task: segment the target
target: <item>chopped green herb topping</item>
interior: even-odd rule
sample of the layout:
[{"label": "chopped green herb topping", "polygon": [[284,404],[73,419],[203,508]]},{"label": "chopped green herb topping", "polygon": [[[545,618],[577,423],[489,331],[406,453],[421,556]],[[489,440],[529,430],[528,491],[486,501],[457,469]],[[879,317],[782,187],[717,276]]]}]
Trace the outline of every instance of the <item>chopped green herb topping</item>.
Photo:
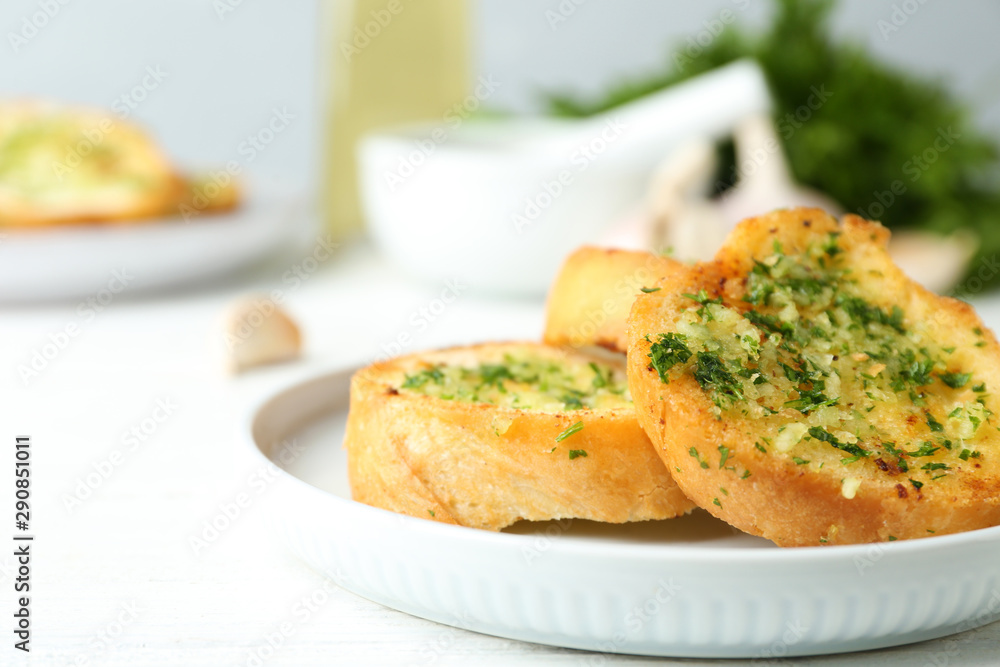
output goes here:
[{"label": "chopped green herb topping", "polygon": [[696,459],[699,463],[701,468],[705,469],[709,468],[709,464],[701,459],[699,453],[696,448],[692,447],[689,450],[689,455]]},{"label": "chopped green herb topping", "polygon": [[719,445],[718,450],[720,453],[720,458],[719,469],[722,469],[728,459],[730,454],[730,449],[723,445]]},{"label": "chopped green herb topping", "polygon": [[[753,445],[761,452],[787,452],[790,460],[849,465],[893,475],[910,471],[912,460],[954,451],[953,460],[919,468],[928,473],[949,471],[957,459],[968,460],[985,423],[1000,430],[983,384],[965,364],[956,346],[938,340],[921,319],[911,322],[901,306],[887,301],[876,277],[869,281],[852,251],[840,246],[840,237],[835,232],[809,246],[786,250],[776,243],[772,254],[756,255],[745,279],[743,293],[726,301],[705,289],[683,296],[690,304],[683,304],[671,332],[658,332],[648,354],[652,365],[666,384],[669,371],[693,377],[715,406],[711,413],[719,420],[725,412],[737,419],[760,420],[759,430],[773,439],[773,444],[763,437]],[[733,453],[720,447],[719,468],[729,465]],[[905,419],[909,440],[898,442],[900,418]],[[966,390],[970,387],[978,394],[973,398],[949,390]],[[836,458],[832,448],[844,453]]]},{"label": "chopped green herb topping", "polygon": [[866,457],[870,456],[871,452],[860,447],[855,444],[841,442],[826,430],[820,427],[810,427],[808,432],[810,436],[816,439],[827,443],[836,448],[849,453],[857,457]]},{"label": "chopped green herb topping", "polygon": [[941,432],[944,430],[944,426],[934,418],[932,414],[928,410],[925,414],[927,422],[929,429],[933,432]]},{"label": "chopped green herb topping", "polygon": [[653,293],[659,291],[660,291],[660,287],[649,288],[645,287],[641,287],[640,290],[644,293]]},{"label": "chopped green herb topping", "polygon": [[667,372],[676,365],[686,363],[693,355],[685,343],[686,337],[682,335],[673,333],[659,334],[658,341],[653,344],[648,355],[662,382],[669,383]]},{"label": "chopped green herb topping", "polygon": [[723,301],[721,297],[710,299],[703,288],[697,295],[683,293],[683,297],[694,301],[702,306],[696,311],[699,317],[710,321],[714,319],[708,306],[712,304],[722,305]]},{"label": "chopped green herb topping", "polygon": [[[580,431],[584,428],[584,424],[582,421],[578,421],[567,428],[554,438],[557,442],[561,442]],[[572,454],[570,458],[576,458]]]},{"label": "chopped green herb topping", "polygon": [[624,370],[609,363],[584,359],[554,359],[528,352],[514,356],[507,354],[499,361],[471,366],[456,364],[439,364],[405,375],[398,390],[433,396],[445,400],[491,404],[519,409],[532,409],[553,411],[622,408],[631,406]]},{"label": "chopped green herb topping", "polygon": [[972,373],[944,373],[938,375],[944,384],[952,388],[958,389],[966,385],[972,378]]},{"label": "chopped green herb topping", "polygon": [[569,451],[569,459],[571,460],[575,459],[579,457],[587,457],[588,455],[586,451],[582,450],[573,449]]},{"label": "chopped green herb topping", "polygon": [[743,399],[742,385],[732,373],[727,369],[725,364],[718,355],[706,352],[698,352],[694,376],[703,389],[712,392],[714,401],[717,406],[722,407],[727,404]]},{"label": "chopped green herb topping", "polygon": [[912,452],[908,452],[909,456],[914,458],[931,456],[941,448],[936,446],[932,442],[924,441],[918,450]]},{"label": "chopped green herb topping", "polygon": [[401,388],[411,389],[421,387],[430,381],[438,385],[442,384],[444,377],[440,366],[436,366],[429,369],[423,370],[411,375],[407,374]]}]

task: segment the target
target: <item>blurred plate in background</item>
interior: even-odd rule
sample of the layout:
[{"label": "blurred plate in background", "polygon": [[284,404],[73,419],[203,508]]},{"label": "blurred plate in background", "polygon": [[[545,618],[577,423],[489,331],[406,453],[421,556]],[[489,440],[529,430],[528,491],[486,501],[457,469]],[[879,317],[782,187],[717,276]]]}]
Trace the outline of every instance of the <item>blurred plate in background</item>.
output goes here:
[{"label": "blurred plate in background", "polygon": [[0,300],[6,302],[26,302],[77,298],[109,291],[114,294],[192,284],[229,273],[280,249],[298,234],[303,226],[305,209],[301,198],[288,193],[251,191],[249,187],[245,200],[237,209],[224,213],[193,216],[187,221],[181,216],[131,223],[89,224],[33,229],[0,229]]}]

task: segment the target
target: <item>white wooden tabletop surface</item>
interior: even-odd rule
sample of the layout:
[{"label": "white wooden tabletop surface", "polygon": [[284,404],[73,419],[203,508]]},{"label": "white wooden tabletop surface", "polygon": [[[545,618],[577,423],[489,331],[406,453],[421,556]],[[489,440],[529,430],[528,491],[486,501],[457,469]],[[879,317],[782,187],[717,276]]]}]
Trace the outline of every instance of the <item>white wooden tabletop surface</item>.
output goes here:
[{"label": "white wooden tabletop surface", "polygon": [[[37,375],[24,382],[17,371],[54,333],[79,320],[77,302],[27,307],[0,306],[0,437],[12,442],[15,435],[32,435],[33,494],[32,637],[29,655],[13,649],[14,570],[12,528],[0,530],[0,660],[0,665],[515,665],[651,664],[654,659],[594,654],[517,642],[446,627],[382,607],[336,587],[304,566],[272,539],[251,503],[222,533],[204,545],[191,546],[208,519],[246,487],[254,466],[237,441],[251,401],[303,374],[370,361],[403,332],[413,340],[403,352],[450,343],[539,337],[542,323],[541,301],[489,300],[465,292],[425,330],[410,318],[439,294],[442,286],[420,285],[385,265],[364,244],[345,249],[295,290],[282,285],[280,277],[295,256],[278,259],[243,276],[192,293],[119,298],[80,331]],[[306,334],[306,355],[297,363],[232,377],[222,372],[220,315],[233,298],[256,288],[284,287],[288,306]],[[873,653],[792,659],[789,664],[844,665],[1000,665],[1000,622],[955,637]],[[0,448],[0,516],[12,515],[13,445]],[[715,664],[711,661],[656,660],[660,664]]]}]

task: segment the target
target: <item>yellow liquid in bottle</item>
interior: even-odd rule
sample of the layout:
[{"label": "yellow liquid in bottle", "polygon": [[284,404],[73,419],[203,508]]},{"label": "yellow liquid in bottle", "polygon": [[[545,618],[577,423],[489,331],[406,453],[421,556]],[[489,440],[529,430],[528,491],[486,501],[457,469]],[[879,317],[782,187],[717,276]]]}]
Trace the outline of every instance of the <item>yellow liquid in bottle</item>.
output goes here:
[{"label": "yellow liquid in bottle", "polygon": [[377,128],[419,121],[442,121],[444,113],[467,94],[469,85],[468,42],[468,13],[466,0],[325,0],[324,24],[331,27],[325,38],[327,88],[324,118],[324,148],[321,180],[318,185],[321,211],[327,231],[336,239],[347,237],[363,229],[363,217],[359,198],[356,159],[357,140],[362,134]]}]

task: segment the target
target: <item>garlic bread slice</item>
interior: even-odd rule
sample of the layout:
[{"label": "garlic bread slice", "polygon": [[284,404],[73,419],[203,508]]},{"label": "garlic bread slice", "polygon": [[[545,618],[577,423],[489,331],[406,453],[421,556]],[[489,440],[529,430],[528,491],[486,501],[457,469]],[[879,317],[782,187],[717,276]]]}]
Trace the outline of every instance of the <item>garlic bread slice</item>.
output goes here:
[{"label": "garlic bread slice", "polygon": [[160,215],[174,207],[185,185],[165,156],[147,134],[136,125],[95,110],[60,107],[37,103],[9,103],[0,105],[0,227],[33,227],[74,223],[128,221]]},{"label": "garlic bread slice", "polygon": [[1000,525],[1000,404],[1000,346],[968,304],[933,294],[906,277],[887,255],[888,230],[850,214],[839,222],[818,209],[794,209],[745,220],[734,230],[714,260],[664,277],[659,291],[639,296],[629,317],[629,383],[639,419],[681,488],[698,505],[735,526],[785,546],[858,543],[925,537]]},{"label": "garlic bread slice", "polygon": [[569,346],[576,348],[599,347],[625,354],[628,345],[627,330],[628,315],[636,296],[651,288],[658,278],[684,267],[681,263],[667,257],[649,252],[583,246],[571,254],[565,261],[548,294],[544,340],[547,344]]},{"label": "garlic bread slice", "polygon": [[581,518],[614,523],[671,518],[690,511],[694,506],[676,486],[636,419],[627,388],[624,362],[533,343],[495,343],[404,356],[365,368],[354,375],[345,442],[352,496],[360,502],[420,518],[496,531],[523,519],[538,521],[567,518]]}]

